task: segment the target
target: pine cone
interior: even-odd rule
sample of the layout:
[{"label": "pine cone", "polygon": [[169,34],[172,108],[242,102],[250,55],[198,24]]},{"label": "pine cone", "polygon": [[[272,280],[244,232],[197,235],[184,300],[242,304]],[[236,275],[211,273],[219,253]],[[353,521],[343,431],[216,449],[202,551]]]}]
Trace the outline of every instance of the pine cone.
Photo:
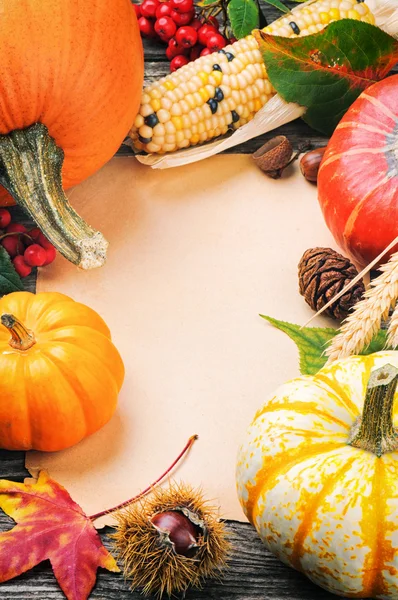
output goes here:
[{"label": "pine cone", "polygon": [[[299,291],[313,310],[318,311],[337,294],[359,273],[350,260],[330,248],[311,248],[304,253],[298,265],[299,273]],[[323,312],[327,315],[338,320],[346,319],[350,310],[361,298],[365,290],[363,280],[359,280],[350,290]]]}]

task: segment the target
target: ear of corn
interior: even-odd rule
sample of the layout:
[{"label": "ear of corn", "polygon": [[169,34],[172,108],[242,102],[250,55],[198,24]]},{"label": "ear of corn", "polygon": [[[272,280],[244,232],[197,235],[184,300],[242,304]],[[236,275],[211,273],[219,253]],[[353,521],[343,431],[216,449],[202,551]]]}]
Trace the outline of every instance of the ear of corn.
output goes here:
[{"label": "ear of corn", "polygon": [[[255,39],[251,35],[215,53],[199,58],[144,89],[140,109],[130,133],[134,146],[137,150],[155,154],[162,154],[202,143],[236,129],[251,120],[276,92],[269,81],[259,48]],[[314,0],[282,17],[264,29],[266,33],[291,38],[316,33],[333,21],[344,18],[350,18],[374,24],[374,17],[364,0]]]}]

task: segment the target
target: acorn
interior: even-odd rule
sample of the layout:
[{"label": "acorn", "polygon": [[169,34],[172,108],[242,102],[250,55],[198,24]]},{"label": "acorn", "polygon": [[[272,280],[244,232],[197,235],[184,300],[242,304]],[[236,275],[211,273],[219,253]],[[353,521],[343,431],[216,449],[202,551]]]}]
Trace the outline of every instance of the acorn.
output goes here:
[{"label": "acorn", "polygon": [[146,596],[154,595],[160,598],[177,593],[185,593],[189,587],[200,587],[207,578],[219,578],[226,565],[230,547],[224,525],[220,521],[216,510],[205,501],[202,492],[187,485],[174,483],[165,489],[155,488],[151,495],[130,506],[116,515],[118,523],[116,533],[112,536],[115,551],[120,562],[126,579],[130,581],[132,590],[139,590]]},{"label": "acorn", "polygon": [[252,154],[252,157],[257,166],[269,176],[275,179],[280,178],[284,170],[290,163],[293,153],[292,145],[286,136],[281,135],[271,139]]},{"label": "acorn", "polygon": [[318,173],[320,165],[327,147],[320,147],[322,148],[317,148],[308,152],[301,158],[300,163],[300,168],[302,173],[306,180],[313,183],[317,182]]}]

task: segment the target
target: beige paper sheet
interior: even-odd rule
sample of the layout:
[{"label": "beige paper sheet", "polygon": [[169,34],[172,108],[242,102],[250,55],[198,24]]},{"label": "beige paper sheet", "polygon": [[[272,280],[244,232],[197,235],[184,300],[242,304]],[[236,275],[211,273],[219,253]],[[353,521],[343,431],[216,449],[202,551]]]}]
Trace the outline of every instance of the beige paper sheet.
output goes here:
[{"label": "beige paper sheet", "polygon": [[[313,314],[298,292],[297,264],[304,250],[315,245],[336,247],[320,215],[315,188],[301,177],[297,165],[279,181],[270,180],[253,164],[250,155],[217,156],[200,163],[165,171],[154,171],[130,158],[114,158],[103,170],[70,193],[72,202],[86,219],[105,234],[111,244],[108,265],[97,271],[81,272],[61,258],[40,273],[38,291],[51,290],[63,292],[93,307],[105,318],[126,364],[126,378],[116,415],[104,429],[70,450],[54,454],[28,453],[27,466],[33,474],[43,467],[68,490],[89,515],[110,507],[136,494],[161,475],[194,432],[201,436],[182,466],[174,474],[176,478],[200,486],[220,505],[222,517],[241,520],[245,519],[236,498],[234,475],[236,454],[242,434],[267,394],[284,381],[298,375],[298,353],[291,340],[258,317],[259,313],[302,324]],[[318,318],[313,325],[332,325],[328,319]]]}]

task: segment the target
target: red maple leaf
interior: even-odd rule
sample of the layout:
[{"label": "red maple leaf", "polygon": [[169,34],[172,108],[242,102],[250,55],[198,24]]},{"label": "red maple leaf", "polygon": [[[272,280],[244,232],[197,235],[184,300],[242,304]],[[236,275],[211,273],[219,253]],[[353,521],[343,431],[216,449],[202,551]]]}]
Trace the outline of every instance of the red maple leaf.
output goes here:
[{"label": "red maple leaf", "polygon": [[45,560],[50,559],[55,577],[68,600],[86,600],[95,584],[97,569],[101,567],[114,572],[119,572],[115,559],[105,548],[91,520],[71,498],[67,491],[44,472],[40,472],[37,483],[22,484],[0,479],[0,508],[7,514],[14,519],[17,524],[12,530],[0,534],[0,583],[9,580],[25,572]]}]

